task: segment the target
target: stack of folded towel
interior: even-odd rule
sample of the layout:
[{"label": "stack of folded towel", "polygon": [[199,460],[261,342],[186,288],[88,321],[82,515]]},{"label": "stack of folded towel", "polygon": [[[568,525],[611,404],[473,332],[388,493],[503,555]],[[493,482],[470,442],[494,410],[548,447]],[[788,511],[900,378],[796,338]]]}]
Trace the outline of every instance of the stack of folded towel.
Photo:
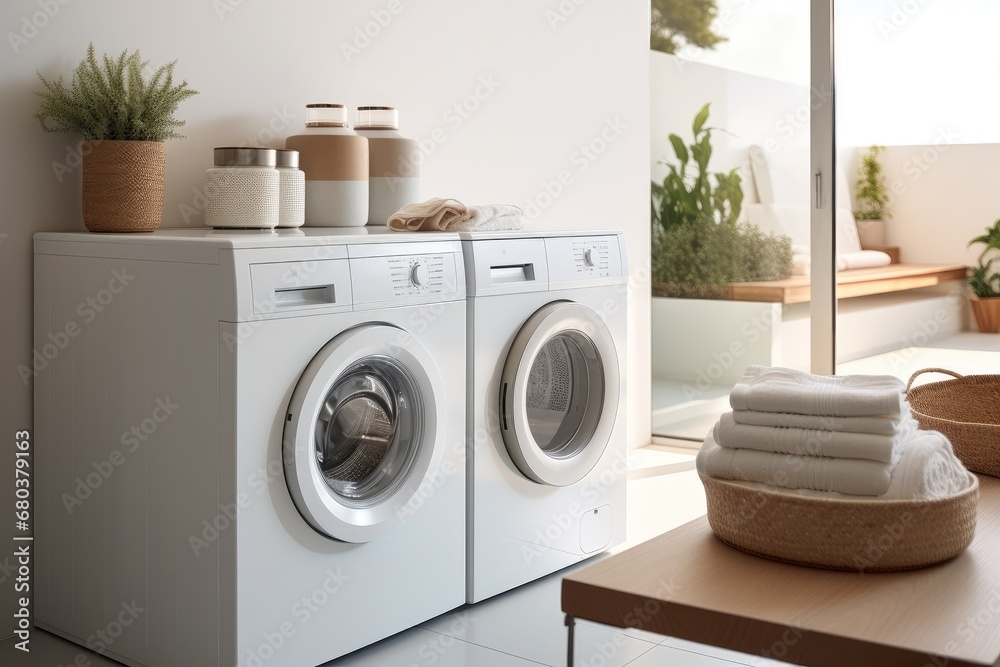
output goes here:
[{"label": "stack of folded towel", "polygon": [[444,232],[517,230],[523,227],[523,211],[514,205],[498,204],[467,206],[455,199],[434,198],[425,202],[407,204],[389,218],[386,225],[391,229],[397,231],[431,231]]},{"label": "stack of folded towel", "polygon": [[947,438],[938,432],[920,431],[910,412],[902,381],[890,376],[818,376],[790,369],[750,366],[729,397],[733,411],[724,414],[707,437],[697,459],[698,470],[709,477],[765,484],[790,489],[807,489],[837,495],[877,497],[885,499],[925,499],[951,495],[968,488],[968,473],[954,454]]}]

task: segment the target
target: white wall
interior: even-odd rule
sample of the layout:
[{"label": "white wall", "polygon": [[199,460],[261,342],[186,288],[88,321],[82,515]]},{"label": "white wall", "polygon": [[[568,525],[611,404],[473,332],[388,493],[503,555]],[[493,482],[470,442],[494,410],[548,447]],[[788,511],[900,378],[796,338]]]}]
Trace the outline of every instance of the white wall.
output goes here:
[{"label": "white wall", "polygon": [[[5,140],[0,187],[5,210],[0,226],[0,270],[3,280],[0,367],[4,369],[0,422],[8,445],[15,431],[31,428],[31,394],[14,369],[31,361],[31,234],[43,230],[81,231],[79,168],[57,180],[52,165],[66,160],[78,137],[43,134],[32,115],[36,108],[37,72],[69,75],[92,39],[99,52],[138,48],[155,66],[177,58],[176,73],[202,92],[179,109],[188,139],[168,143],[165,226],[201,225],[199,215],[185,221],[181,206],[192,204],[215,146],[243,143],[282,145],[285,136],[300,131],[305,103],[388,104],[400,108],[402,131],[425,144],[423,194],[453,196],[468,202],[510,202],[541,207],[533,226],[551,229],[625,227],[634,282],[630,297],[628,433],[631,446],[649,442],[648,156],[648,2],[584,3],[524,0],[488,4],[458,0],[369,0],[346,3],[293,0],[279,3],[230,0],[127,1],[10,0],[0,10],[4,54],[0,74],[0,123]],[[0,571],[0,637],[12,631],[13,580]],[[5,446],[0,464],[0,509],[13,501],[12,448]],[[0,567],[12,551],[5,545],[0,552]],[[344,53],[356,38],[360,53]],[[366,29],[376,36],[361,40]]]}]

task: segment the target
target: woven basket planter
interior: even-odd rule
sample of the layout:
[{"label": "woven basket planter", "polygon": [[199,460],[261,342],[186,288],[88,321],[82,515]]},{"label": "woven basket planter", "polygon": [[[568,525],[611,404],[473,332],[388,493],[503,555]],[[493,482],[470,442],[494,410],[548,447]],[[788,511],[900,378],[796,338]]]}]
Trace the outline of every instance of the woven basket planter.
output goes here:
[{"label": "woven basket planter", "polygon": [[971,474],[969,488],[958,495],[932,500],[854,500],[807,497],[777,490],[773,491],[734,482],[701,476],[706,492],[708,520],[716,536],[725,543],[744,552],[778,561],[826,569],[865,572],[889,572],[916,569],[949,560],[964,551],[974,538],[980,482]]},{"label": "woven basket planter", "polygon": [[86,228],[92,232],[141,232],[152,231],[159,227],[163,216],[165,157],[165,143],[138,141],[107,141],[85,141],[82,147],[83,159],[83,215]]},{"label": "woven basket planter", "polygon": [[985,333],[1000,333],[1000,297],[983,299],[977,298],[972,298],[971,303],[972,309],[980,332]]},{"label": "woven basket planter", "polygon": [[[923,430],[938,430],[950,439],[956,455],[969,470],[1000,478],[1000,375],[974,375],[964,376],[945,369],[930,368],[918,371],[911,376],[907,386],[907,395],[912,414]],[[943,373],[957,379],[931,383],[916,387],[911,386],[919,375],[929,372]]]}]

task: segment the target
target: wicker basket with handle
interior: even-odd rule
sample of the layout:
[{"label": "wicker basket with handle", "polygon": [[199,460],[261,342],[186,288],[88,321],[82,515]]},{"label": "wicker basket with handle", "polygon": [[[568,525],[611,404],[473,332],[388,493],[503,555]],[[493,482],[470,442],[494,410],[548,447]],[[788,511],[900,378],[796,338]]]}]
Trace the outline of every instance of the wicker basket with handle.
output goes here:
[{"label": "wicker basket with handle", "polygon": [[[939,431],[951,440],[956,455],[969,470],[1000,477],[1000,375],[962,375],[942,368],[928,368],[917,371],[910,377],[906,390],[912,413],[922,429]],[[949,375],[956,379],[935,382],[916,387],[911,386],[917,377],[930,371]]]},{"label": "wicker basket with handle", "polygon": [[730,546],[750,554],[783,562],[826,569],[866,572],[893,572],[922,568],[957,557],[971,543],[975,532],[979,491],[979,479],[969,473],[969,487],[956,495],[929,500],[897,500],[821,498],[802,496],[784,489],[763,489],[758,486],[699,475],[706,492],[708,520],[716,536]]}]

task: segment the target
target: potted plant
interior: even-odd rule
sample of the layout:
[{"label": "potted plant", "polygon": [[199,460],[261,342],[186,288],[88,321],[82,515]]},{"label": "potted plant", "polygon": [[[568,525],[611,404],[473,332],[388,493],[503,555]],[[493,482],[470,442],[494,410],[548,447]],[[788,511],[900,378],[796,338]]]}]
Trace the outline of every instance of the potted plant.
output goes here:
[{"label": "potted plant", "polygon": [[1000,218],[991,227],[987,227],[985,234],[973,238],[968,245],[981,244],[985,246],[978,259],[977,265],[972,268],[968,279],[968,283],[973,293],[972,308],[980,331],[986,333],[1000,333],[1000,272],[991,267],[998,257],[985,258],[991,250],[1000,250]]},{"label": "potted plant", "polygon": [[40,101],[36,116],[45,132],[75,132],[83,135],[83,213],[85,226],[92,232],[129,232],[152,231],[161,224],[163,211],[165,139],[182,138],[175,129],[185,124],[173,116],[180,102],[196,94],[184,81],[176,86],[173,81],[174,61],[155,70],[149,78],[142,74],[148,62],[141,60],[139,52],[124,51],[115,59],[105,54],[99,63],[92,44],[74,72],[71,84],[67,88],[61,76],[53,81],[37,73],[44,89],[36,93]]},{"label": "potted plant", "polygon": [[712,153],[711,128],[706,126],[709,114],[709,104],[705,104],[695,115],[692,125],[694,140],[689,146],[676,134],[670,134],[669,138],[677,160],[676,164],[667,163],[668,172],[662,183],[651,182],[652,251],[651,264],[654,296],[690,298],[726,298],[726,283],[786,279],[792,268],[791,239],[764,234],[759,228],[738,221],[742,206],[741,178],[736,169],[723,173],[709,173],[708,164]]},{"label": "potted plant", "polygon": [[893,216],[887,211],[888,193],[878,156],[885,148],[881,146],[871,145],[863,155],[858,170],[858,178],[856,182],[856,199],[858,204],[855,214],[860,241],[863,248],[875,248],[885,245],[885,227],[884,220]]}]

